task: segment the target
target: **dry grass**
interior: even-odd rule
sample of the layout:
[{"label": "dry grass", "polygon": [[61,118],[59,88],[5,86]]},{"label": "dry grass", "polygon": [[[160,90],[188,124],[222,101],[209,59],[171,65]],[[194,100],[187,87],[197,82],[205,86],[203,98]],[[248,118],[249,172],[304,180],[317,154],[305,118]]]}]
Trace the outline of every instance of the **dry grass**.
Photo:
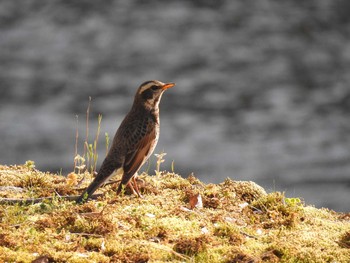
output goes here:
[{"label": "dry grass", "polygon": [[[174,173],[160,172],[155,176],[140,175],[144,182],[141,186],[144,198],[140,199],[131,195],[115,196],[113,184],[98,190],[105,194],[104,198],[81,205],[60,199],[58,195],[74,195],[80,193],[69,178],[41,172],[28,164],[21,166],[0,166],[0,198],[9,197],[23,198],[34,197],[57,196],[53,200],[37,204],[23,206],[0,205],[0,262],[29,262],[43,255],[50,262],[238,262],[349,262],[350,257],[349,238],[350,221],[349,216],[331,211],[303,205],[299,199],[288,199],[281,193],[266,194],[263,188],[251,182],[240,182],[229,180],[217,185],[203,183],[193,176],[184,179]],[[194,203],[193,198],[202,197],[202,204]],[[82,175],[72,181],[78,181]]]}]

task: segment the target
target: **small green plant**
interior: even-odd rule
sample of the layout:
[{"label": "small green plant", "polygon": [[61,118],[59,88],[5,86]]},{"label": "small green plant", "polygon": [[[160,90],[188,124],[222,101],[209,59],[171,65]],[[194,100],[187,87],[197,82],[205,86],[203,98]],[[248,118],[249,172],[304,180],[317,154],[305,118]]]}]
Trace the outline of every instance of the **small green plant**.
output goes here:
[{"label": "small green plant", "polygon": [[[102,115],[100,113],[98,116],[98,120],[97,131],[93,143],[89,143],[89,117],[91,105],[91,97],[89,97],[89,101],[88,106],[86,113],[86,135],[84,143],[84,151],[82,157],[78,152],[78,144],[79,132],[78,127],[79,125],[78,116],[76,116],[77,122],[76,134],[75,139],[75,147],[74,168],[74,172],[78,171],[78,175],[82,173],[87,169],[93,176],[95,173],[98,159],[98,155],[97,150],[100,131],[102,119]],[[106,152],[108,152],[109,142],[109,137],[106,132]]]},{"label": "small green plant", "polygon": [[94,169],[93,162],[94,164],[94,159],[96,159],[96,157],[94,155],[94,150],[93,150],[94,148],[92,144],[88,144],[85,142],[87,150],[87,154],[86,155],[87,159],[88,169],[90,169],[90,171],[91,175],[94,171]]},{"label": "small green plant", "polygon": [[106,156],[107,156],[109,148],[110,138],[109,139],[109,135],[106,131],[105,135],[106,147]]},{"label": "small green plant", "polygon": [[157,159],[156,164],[156,169],[155,171],[156,175],[160,175],[160,167],[161,163],[163,163],[165,161],[163,157],[167,154],[166,153],[162,151],[160,154],[153,154],[155,155]]},{"label": "small green plant", "polygon": [[84,146],[85,144],[85,149],[87,150],[86,155],[88,167],[89,170],[90,168],[90,172],[93,176],[95,172],[97,164],[98,157],[97,148],[100,131],[100,128],[102,119],[102,115],[100,114],[99,113],[98,120],[98,125],[96,135],[93,143],[88,143],[88,141],[85,141]]},{"label": "small green plant", "polygon": [[88,194],[86,191],[83,196],[83,197],[82,201],[85,202],[88,198]]},{"label": "small green plant", "polygon": [[102,115],[100,113],[98,116],[98,125],[96,135],[93,146],[94,153],[93,156],[93,166],[91,170],[91,173],[94,173],[96,171],[96,167],[98,158],[97,147],[100,131],[101,123],[102,119]]},{"label": "small green plant", "polygon": [[35,167],[35,162],[31,160],[27,160],[25,163],[25,166],[30,170],[34,169]]},{"label": "small green plant", "polygon": [[83,173],[86,168],[85,162],[85,158],[81,156],[78,154],[77,153],[74,159],[75,167],[74,165],[74,170],[75,174],[77,169],[77,174],[79,174]]},{"label": "small green plant", "polygon": [[91,97],[89,97],[88,108],[87,106],[86,117],[86,135],[84,145],[84,151],[83,155],[84,157],[87,153],[88,142],[89,134],[89,116],[91,104]]},{"label": "small green plant", "polygon": [[295,206],[302,205],[302,202],[300,198],[284,198],[284,201],[286,205]]},{"label": "small green plant", "polygon": [[122,184],[121,188],[122,186],[121,191],[121,196],[124,196],[125,195],[126,185]]},{"label": "small green plant", "polygon": [[75,144],[75,152],[74,157],[75,155],[74,160],[74,170],[73,168],[74,172],[75,172],[77,165],[77,161],[76,157],[78,156],[78,146],[79,130],[79,118],[77,114],[76,117],[76,127]]},{"label": "small green plant", "polygon": [[171,164],[171,169],[172,173],[175,173],[174,163],[174,159]]}]

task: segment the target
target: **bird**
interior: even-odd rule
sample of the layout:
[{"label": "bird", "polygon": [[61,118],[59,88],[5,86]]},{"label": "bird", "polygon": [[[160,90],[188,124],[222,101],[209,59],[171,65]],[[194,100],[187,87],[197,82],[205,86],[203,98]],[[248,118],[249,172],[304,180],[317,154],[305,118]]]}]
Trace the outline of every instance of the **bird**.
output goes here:
[{"label": "bird", "polygon": [[[157,144],[159,137],[159,104],[164,91],[176,85],[172,82],[166,83],[156,80],[152,80],[142,83],[138,88],[134,98],[134,101],[130,110],[121,123],[117,130],[110,148],[95,178],[81,195],[76,200],[77,203],[84,203],[100,186],[106,182],[116,174],[122,174],[121,180],[116,192],[118,195],[127,184],[135,194],[141,197],[136,181],[135,176],[144,163],[145,163],[153,152]],[[134,183],[135,191],[131,184],[131,181]]]}]

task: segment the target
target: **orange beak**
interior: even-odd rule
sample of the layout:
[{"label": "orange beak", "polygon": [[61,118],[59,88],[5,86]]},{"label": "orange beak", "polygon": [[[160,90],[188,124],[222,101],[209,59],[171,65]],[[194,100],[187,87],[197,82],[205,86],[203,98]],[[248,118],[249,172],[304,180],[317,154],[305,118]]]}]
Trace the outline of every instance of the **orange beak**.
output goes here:
[{"label": "orange beak", "polygon": [[174,85],[175,87],[175,83],[167,83],[162,86],[162,90],[165,90],[173,87]]}]

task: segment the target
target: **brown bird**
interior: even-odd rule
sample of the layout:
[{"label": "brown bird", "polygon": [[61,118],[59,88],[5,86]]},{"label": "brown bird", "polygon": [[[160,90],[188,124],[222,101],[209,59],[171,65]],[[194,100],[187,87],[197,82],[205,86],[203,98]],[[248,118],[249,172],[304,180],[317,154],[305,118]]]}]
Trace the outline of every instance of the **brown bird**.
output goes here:
[{"label": "brown bird", "polygon": [[155,148],[159,137],[159,105],[163,92],[169,88],[175,86],[175,83],[165,83],[155,80],[143,82],[137,90],[132,107],[120,125],[114,137],[112,145],[97,175],[88,187],[76,201],[78,203],[84,202],[104,183],[117,173],[122,173],[122,178],[117,190],[118,195],[126,185],[129,185],[135,194],[135,191],[129,182],[132,178],[135,187],[136,193],[141,198],[141,196],[134,176],[151,155]]}]

